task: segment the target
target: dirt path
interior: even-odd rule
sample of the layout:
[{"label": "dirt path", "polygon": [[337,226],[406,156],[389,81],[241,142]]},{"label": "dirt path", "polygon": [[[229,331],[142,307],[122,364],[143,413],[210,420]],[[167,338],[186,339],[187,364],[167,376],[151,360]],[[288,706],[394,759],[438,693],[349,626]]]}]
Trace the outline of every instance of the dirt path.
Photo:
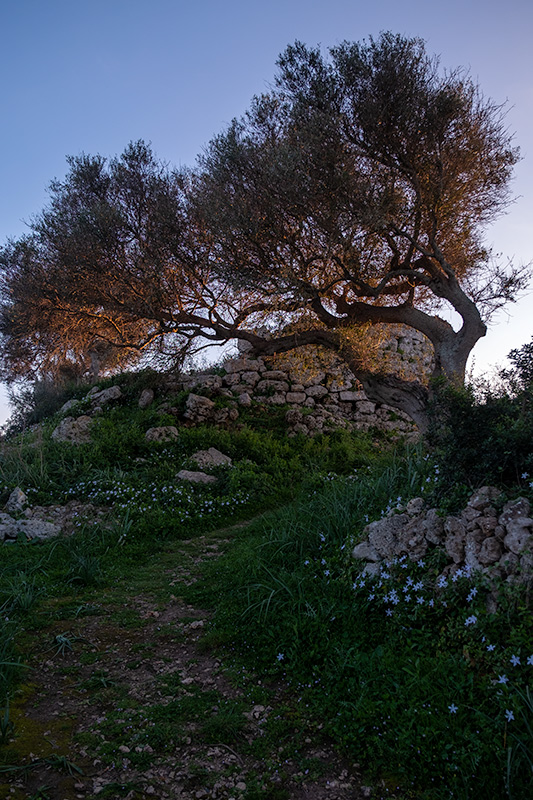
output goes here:
[{"label": "dirt path", "polygon": [[[344,764],[313,727],[294,711],[296,699],[286,695],[286,688],[263,684],[252,675],[223,667],[206,638],[211,613],[188,605],[181,596],[182,587],[196,580],[203,560],[218,557],[231,528],[187,542],[176,543],[163,562],[146,574],[147,591],[126,594],[132,586],[102,590],[101,601],[78,606],[59,602],[48,610],[47,622],[41,631],[27,633],[34,645],[28,678],[11,707],[17,734],[8,747],[14,768],[0,776],[0,796],[17,800],[62,800],[104,798],[166,799],[213,798],[241,800],[354,800],[382,795],[362,785],[357,766]],[[165,602],[156,596],[163,586],[172,593]],[[142,566],[136,586],[144,584]]]}]

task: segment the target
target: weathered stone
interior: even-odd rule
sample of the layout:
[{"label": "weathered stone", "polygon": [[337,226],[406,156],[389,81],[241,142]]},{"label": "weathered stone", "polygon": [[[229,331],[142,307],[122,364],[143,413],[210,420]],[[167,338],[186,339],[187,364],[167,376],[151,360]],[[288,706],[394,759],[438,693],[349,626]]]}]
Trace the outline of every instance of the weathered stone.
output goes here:
[{"label": "weathered stone", "polygon": [[16,520],[4,514],[0,514],[0,541],[11,540],[16,539],[21,533],[28,539],[48,539],[58,536],[61,532],[61,528],[57,525],[47,521],[39,519],[28,519]]},{"label": "weathered stone", "polygon": [[502,554],[502,546],[496,537],[487,537],[482,544],[478,556],[479,561],[484,567],[498,562]]},{"label": "weathered stone", "polygon": [[142,392],[139,399],[138,404],[139,409],[145,409],[151,405],[154,399],[154,393],[153,389],[149,388],[145,388]]},{"label": "weathered stone", "polygon": [[287,392],[286,397],[286,403],[302,404],[306,401],[306,394],[303,392]]},{"label": "weathered stone", "polygon": [[411,516],[421,514],[424,509],[425,503],[423,498],[412,498],[407,504],[406,508],[406,512]]},{"label": "weathered stone", "polygon": [[147,430],[145,434],[145,439],[150,442],[165,442],[174,441],[179,438],[179,430],[174,426],[160,426],[158,427],[153,427]]},{"label": "weathered stone", "polygon": [[261,377],[259,373],[260,372],[250,371],[241,373],[240,377],[242,382],[247,385],[253,386],[258,383]]},{"label": "weathered stone", "polygon": [[92,405],[101,407],[112,401],[120,399],[122,396],[122,392],[119,386],[115,385],[103,390],[88,394],[86,398],[90,399]]},{"label": "weathered stone", "polygon": [[212,447],[207,450],[198,451],[191,456],[191,459],[202,469],[213,467],[226,466],[232,466],[232,459],[213,447]]},{"label": "weathered stone", "polygon": [[51,434],[52,439],[61,442],[67,442],[75,445],[89,443],[91,439],[90,429],[93,423],[91,417],[84,415],[77,418],[67,417],[61,421]]},{"label": "weathered stone", "polygon": [[[507,527],[512,522],[518,519],[530,518],[530,502],[525,498],[521,497],[516,500],[508,502],[504,506],[498,521],[500,525]],[[528,524],[532,524],[531,520]]]},{"label": "weathered stone", "polygon": [[264,393],[269,391],[280,392],[287,392],[289,388],[289,385],[287,381],[273,380],[262,379],[256,386],[256,390],[261,393]]},{"label": "weathered stone", "polygon": [[376,562],[381,560],[380,556],[376,549],[367,541],[364,541],[359,544],[355,546],[352,552],[352,557],[355,559],[361,559],[367,561]]},{"label": "weathered stone", "polygon": [[289,378],[286,372],[282,370],[265,370],[262,377],[269,380],[280,381],[287,382]]},{"label": "weathered stone", "polygon": [[189,420],[195,422],[204,421],[211,416],[215,408],[215,403],[208,398],[191,393],[188,397],[186,403],[186,409],[184,413],[184,417]]},{"label": "weathered stone", "polygon": [[369,524],[364,530],[368,537],[370,543],[382,558],[390,558],[397,554],[398,541],[403,529],[409,518],[406,514],[399,514],[392,517],[379,520]]},{"label": "weathered stone", "polygon": [[286,412],[285,418],[286,422],[290,425],[294,425],[294,424],[302,421],[303,416],[302,412],[298,409],[291,409]]},{"label": "weathered stone", "polygon": [[60,408],[59,413],[62,414],[66,413],[76,406],[80,404],[80,400],[73,398],[72,398],[65,403],[64,403],[62,407]]},{"label": "weathered stone", "polygon": [[254,360],[246,358],[241,358],[229,360],[223,364],[227,373],[231,373],[249,371],[259,371],[262,367],[264,370],[264,363],[259,360]]},{"label": "weathered stone", "polygon": [[238,402],[241,406],[246,407],[250,407],[252,404],[252,399],[249,393],[245,392],[242,392],[238,397]]},{"label": "weathered stone", "polygon": [[437,509],[430,509],[425,516],[425,518],[422,523],[425,537],[428,542],[432,544],[438,545],[442,543],[444,538],[444,520],[439,514]]},{"label": "weathered stone", "polygon": [[468,502],[468,506],[481,511],[492,504],[490,503],[501,495],[501,491],[495,487],[489,486],[483,486],[471,496]]},{"label": "weathered stone", "polygon": [[196,471],[180,470],[176,477],[181,480],[193,483],[210,484],[216,482],[216,477],[212,475],[207,474],[201,471]]},{"label": "weathered stone", "polygon": [[504,544],[506,549],[517,555],[521,554],[524,550],[529,549],[533,546],[533,536],[529,528],[525,526],[520,527],[517,519],[507,525],[508,532],[504,539]]},{"label": "weathered stone", "polygon": [[328,390],[325,386],[317,384],[318,385],[312,385],[305,389],[306,396],[312,398],[316,400],[322,398],[328,394]]},{"label": "weathered stone", "polygon": [[472,521],[480,517],[482,513],[481,511],[472,507],[468,505],[461,513],[461,517],[468,522]]},{"label": "weathered stone", "polygon": [[466,528],[462,520],[457,517],[449,517],[445,520],[444,529],[446,535],[444,545],[448,556],[457,564],[463,560],[465,553],[465,540]]},{"label": "weathered stone", "polygon": [[483,532],[485,536],[491,536],[494,532],[498,524],[498,521],[496,517],[483,515],[476,520],[478,526]]},{"label": "weathered stone", "polygon": [[361,397],[357,391],[353,391],[346,389],[342,389],[339,393],[339,398],[342,402],[346,402],[353,403],[361,401]]},{"label": "weathered stone", "polygon": [[10,513],[17,513],[23,511],[28,502],[28,499],[25,493],[17,486],[11,493],[6,504],[5,509]]},{"label": "weathered stone", "polygon": [[[366,401],[357,401],[356,406],[357,412],[363,414],[374,414],[376,410],[376,405],[368,400]],[[343,400],[343,394],[346,394],[342,392],[340,396]]]},{"label": "weathered stone", "polygon": [[294,424],[292,429],[295,434],[299,434],[306,435],[306,437],[309,433],[309,430],[306,424],[300,423],[299,422]]},{"label": "weathered stone", "polygon": [[265,398],[264,402],[268,405],[284,405],[286,402],[286,395],[279,392],[277,392],[271,396]]}]

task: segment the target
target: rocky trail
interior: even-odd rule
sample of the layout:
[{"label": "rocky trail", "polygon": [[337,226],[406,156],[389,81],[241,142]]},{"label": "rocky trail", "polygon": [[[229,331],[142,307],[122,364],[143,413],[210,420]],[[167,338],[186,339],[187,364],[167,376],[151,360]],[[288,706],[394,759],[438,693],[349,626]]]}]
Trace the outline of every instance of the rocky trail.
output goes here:
[{"label": "rocky trail", "polygon": [[166,799],[211,798],[243,800],[351,800],[382,795],[363,784],[356,764],[345,764],[320,733],[320,726],[294,711],[298,699],[289,695],[286,687],[263,681],[220,660],[209,631],[210,611],[190,605],[183,596],[184,588],[197,581],[203,562],[218,557],[231,535],[231,528],[188,541],[171,543],[161,557],[146,565],[140,565],[133,581],[94,591],[89,603],[72,597],[51,600],[24,634],[23,650],[29,654],[27,675],[10,708],[15,733],[6,748],[0,782],[0,796],[17,800],[92,800],[96,798]]}]

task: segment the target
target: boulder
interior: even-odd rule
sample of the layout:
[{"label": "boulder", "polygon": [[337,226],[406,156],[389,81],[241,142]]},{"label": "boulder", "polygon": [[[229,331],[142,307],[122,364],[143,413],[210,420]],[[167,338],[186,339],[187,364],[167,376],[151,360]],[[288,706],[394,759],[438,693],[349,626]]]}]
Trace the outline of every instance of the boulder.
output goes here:
[{"label": "boulder", "polygon": [[207,450],[198,451],[190,457],[201,469],[213,467],[226,466],[232,466],[232,459],[213,447],[212,447]]},{"label": "boulder", "polygon": [[145,440],[152,442],[165,442],[174,441],[179,438],[179,430],[174,426],[160,426],[158,427],[153,427],[147,430],[145,436]]},{"label": "boulder", "polygon": [[122,397],[122,392],[119,386],[115,385],[103,390],[94,391],[95,387],[90,391],[86,397],[90,400],[92,405],[101,407],[112,401],[117,400]]},{"label": "boulder", "polygon": [[197,483],[206,484],[215,483],[217,479],[213,476],[200,471],[195,471],[181,470],[177,475],[177,479],[193,483]]},{"label": "boulder", "polygon": [[6,504],[6,508],[7,512],[12,513],[17,513],[23,511],[28,502],[28,499],[25,493],[17,486],[11,493]]},{"label": "boulder", "polygon": [[154,399],[154,390],[150,388],[147,388],[142,391],[138,403],[138,407],[141,409],[145,409],[151,405]]},{"label": "boulder", "polygon": [[93,423],[92,417],[83,415],[77,418],[67,417],[62,420],[52,433],[52,439],[61,442],[67,442],[75,445],[89,443],[91,439],[90,429]]},{"label": "boulder", "polygon": [[186,409],[183,416],[190,421],[196,423],[204,422],[212,417],[215,407],[215,403],[208,398],[191,393],[188,397],[186,403]]},{"label": "boulder", "polygon": [[16,520],[4,513],[0,513],[0,541],[13,540],[21,534],[25,535],[27,539],[48,539],[57,536],[61,533],[61,528],[56,524],[40,519],[28,519]]}]

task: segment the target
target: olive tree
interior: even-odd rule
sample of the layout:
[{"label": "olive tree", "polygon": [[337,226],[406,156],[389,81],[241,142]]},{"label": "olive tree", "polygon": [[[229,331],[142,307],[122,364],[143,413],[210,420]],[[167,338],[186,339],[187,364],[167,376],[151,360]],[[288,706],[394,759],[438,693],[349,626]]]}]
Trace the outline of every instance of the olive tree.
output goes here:
[{"label": "olive tree", "polygon": [[[119,159],[84,156],[71,160],[68,178],[51,186],[51,204],[32,222],[30,236],[7,244],[0,255],[3,280],[3,300],[0,323],[7,374],[14,375],[43,359],[74,358],[103,347],[108,354],[122,353],[123,363],[144,353],[161,351],[177,358],[197,345],[246,340],[257,354],[275,354],[306,345],[322,345],[338,353],[352,369],[370,398],[408,412],[424,429],[430,388],[422,381],[408,381],[387,373],[366,353],[364,331],[379,325],[404,324],[426,335],[434,350],[434,374],[456,385],[463,381],[468,354],[485,333],[488,316],[524,288],[529,269],[496,263],[484,240],[486,227],[508,206],[511,171],[518,158],[500,106],[486,99],[464,71],[444,72],[421,41],[387,33],[376,40],[342,44],[325,53],[297,42],[280,55],[276,80],[270,91],[254,99],[247,113],[210,142],[194,170],[177,172],[158,162],[144,142],[130,145]],[[455,327],[443,317],[443,309],[454,311],[460,324]]]}]

